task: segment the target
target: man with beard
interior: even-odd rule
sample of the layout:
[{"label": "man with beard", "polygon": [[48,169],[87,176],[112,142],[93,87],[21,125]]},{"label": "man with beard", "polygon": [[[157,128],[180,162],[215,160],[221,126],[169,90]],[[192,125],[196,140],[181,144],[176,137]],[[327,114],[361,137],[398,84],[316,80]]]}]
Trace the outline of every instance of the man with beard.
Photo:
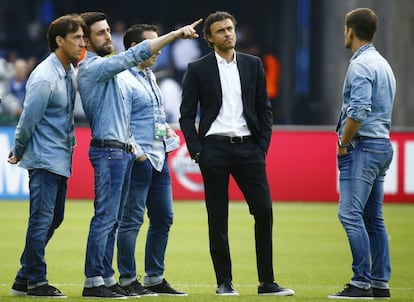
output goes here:
[{"label": "man with beard", "polygon": [[160,37],[142,42],[122,53],[105,58],[103,57],[112,53],[113,49],[110,28],[105,14],[100,12],[88,12],[81,15],[86,24],[85,41],[87,52],[85,59],[79,64],[78,84],[84,110],[92,131],[92,139],[90,143],[89,158],[94,169],[95,191],[94,207],[95,211],[91,221],[87,245],[85,265],[85,280],[83,292],[83,297],[121,298],[128,295],[116,282],[113,276],[114,272],[112,266],[115,238],[118,220],[122,213],[123,202],[128,191],[132,167],[136,151],[131,134],[129,117],[126,101],[117,82],[117,74],[140,63],[149,58],[163,47],[179,38],[197,38],[198,36],[194,29],[202,20],[197,21]]}]

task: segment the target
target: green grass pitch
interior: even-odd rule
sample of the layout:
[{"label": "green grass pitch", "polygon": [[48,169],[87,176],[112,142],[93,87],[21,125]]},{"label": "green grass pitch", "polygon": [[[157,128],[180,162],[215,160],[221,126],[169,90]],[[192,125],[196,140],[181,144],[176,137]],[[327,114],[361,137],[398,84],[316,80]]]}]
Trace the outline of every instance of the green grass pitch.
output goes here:
[{"label": "green grass pitch", "polygon": [[[207,218],[203,202],[174,202],[175,219],[171,232],[167,251],[165,277],[175,288],[188,292],[188,297],[147,297],[140,300],[179,301],[256,301],[260,300],[299,301],[327,301],[327,295],[339,291],[351,276],[351,256],[345,233],[337,218],[337,203],[294,203],[274,202],[274,263],[276,280],[280,285],[294,289],[297,293],[292,297],[258,297],[253,232],[253,222],[245,202],[234,202],[230,203],[229,235],[233,266],[233,282],[240,295],[236,297],[219,297],[215,295],[215,279],[208,248]],[[84,278],[83,272],[86,242],[90,219],[93,212],[92,201],[67,201],[65,220],[52,239],[46,249],[46,256],[49,282],[63,291],[69,297],[64,301],[85,301],[81,296]],[[389,232],[392,266],[392,278],[390,282],[392,301],[414,301],[414,205],[400,204],[385,204],[384,209],[384,217]],[[0,201],[0,301],[19,301],[26,298],[10,297],[10,288],[19,265],[19,259],[24,243],[28,214],[28,202],[16,201]],[[136,255],[139,274],[143,275],[143,256],[145,236],[147,227],[145,223],[138,238]],[[31,298],[31,301],[44,300]],[[113,265],[116,271],[116,260]]]}]

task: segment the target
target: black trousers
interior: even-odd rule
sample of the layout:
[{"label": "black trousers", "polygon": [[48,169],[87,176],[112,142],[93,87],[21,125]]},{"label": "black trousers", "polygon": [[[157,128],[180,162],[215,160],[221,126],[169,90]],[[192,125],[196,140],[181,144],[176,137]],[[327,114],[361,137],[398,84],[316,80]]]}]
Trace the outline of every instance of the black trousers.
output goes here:
[{"label": "black trousers", "polygon": [[216,275],[217,283],[232,282],[232,267],[228,237],[228,214],[229,200],[228,196],[229,176],[233,177],[244,196],[248,205],[250,213],[254,218],[255,223],[254,228],[255,233],[256,261],[259,282],[274,282],[272,242],[272,233],[273,219],[272,204],[266,170],[265,155],[254,139],[238,143],[232,143],[207,137],[204,141],[199,163],[205,187],[205,196],[208,218],[210,251]]}]

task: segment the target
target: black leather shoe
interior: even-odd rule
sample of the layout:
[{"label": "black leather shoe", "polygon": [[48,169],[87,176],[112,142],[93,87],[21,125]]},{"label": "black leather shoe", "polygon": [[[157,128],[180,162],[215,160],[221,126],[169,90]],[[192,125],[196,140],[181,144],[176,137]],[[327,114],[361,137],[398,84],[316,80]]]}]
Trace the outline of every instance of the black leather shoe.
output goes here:
[{"label": "black leather shoe", "polygon": [[290,296],[294,295],[294,291],[291,289],[284,288],[280,286],[276,283],[264,283],[258,286],[258,295],[266,295],[285,296]]},{"label": "black leather shoe", "polygon": [[23,283],[22,283],[15,281],[12,286],[11,290],[11,294],[15,296],[26,296],[27,294],[27,282]]},{"label": "black leather shoe", "polygon": [[121,288],[128,292],[129,296],[133,297],[142,296],[158,296],[158,294],[142,286],[140,282],[137,279],[130,284]]},{"label": "black leather shoe", "polygon": [[103,285],[96,287],[86,288],[86,287],[83,289],[82,296],[88,298],[96,298],[115,299],[127,299],[128,297],[124,295],[118,293],[108,288]]},{"label": "black leather shoe", "polygon": [[53,286],[49,285],[50,284],[46,284],[34,288],[32,289],[28,289],[27,293],[27,297],[40,297],[59,298],[66,298],[67,296],[65,295],[59,290]]},{"label": "black leather shoe", "polygon": [[350,284],[346,284],[344,288],[345,289],[340,292],[333,294],[329,295],[328,298],[333,299],[373,299],[373,293],[372,288],[366,289],[360,288]]},{"label": "black leather shoe", "polygon": [[387,287],[386,289],[380,288],[372,288],[373,294],[374,299],[379,299],[377,298],[384,299],[390,299],[391,295],[390,296],[390,291]]},{"label": "black leather shoe", "polygon": [[231,283],[227,282],[228,283],[223,283],[219,285],[218,286],[216,292],[217,295],[226,296],[236,296],[240,294],[236,291]]},{"label": "black leather shoe", "polygon": [[114,286],[106,287],[114,293],[117,294],[124,296],[129,296],[128,292],[124,289],[118,284],[116,283],[117,284],[112,285]]},{"label": "black leather shoe", "polygon": [[167,281],[165,278],[164,278],[161,283],[156,285],[150,286],[146,286],[146,289],[151,291],[152,292],[156,293],[161,296],[187,296],[187,293],[180,291],[176,290],[173,288],[171,286]]}]

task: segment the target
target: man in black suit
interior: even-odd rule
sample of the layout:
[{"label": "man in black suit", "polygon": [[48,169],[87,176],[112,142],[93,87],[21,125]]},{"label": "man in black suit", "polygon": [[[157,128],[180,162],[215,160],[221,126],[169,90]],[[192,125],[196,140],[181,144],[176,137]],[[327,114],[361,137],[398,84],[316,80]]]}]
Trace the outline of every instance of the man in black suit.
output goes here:
[{"label": "man in black suit", "polygon": [[[229,176],[232,175],[245,197],[251,213],[255,220],[256,257],[259,283],[258,295],[278,295],[285,296],[294,294],[293,290],[280,287],[274,280],[272,252],[272,227],[273,223],[272,204],[266,172],[265,158],[269,146],[272,129],[272,109],[267,96],[264,70],[260,58],[235,51],[236,37],[235,30],[236,20],[230,13],[218,11],[209,15],[205,21],[203,30],[206,41],[214,51],[189,65],[183,80],[183,88],[180,123],[190,155],[199,165],[204,181],[206,205],[208,216],[210,251],[215,271],[218,286],[216,291],[217,295],[238,295],[232,284],[231,260],[228,239],[228,192]],[[199,104],[200,118],[198,132],[195,124]]]}]

